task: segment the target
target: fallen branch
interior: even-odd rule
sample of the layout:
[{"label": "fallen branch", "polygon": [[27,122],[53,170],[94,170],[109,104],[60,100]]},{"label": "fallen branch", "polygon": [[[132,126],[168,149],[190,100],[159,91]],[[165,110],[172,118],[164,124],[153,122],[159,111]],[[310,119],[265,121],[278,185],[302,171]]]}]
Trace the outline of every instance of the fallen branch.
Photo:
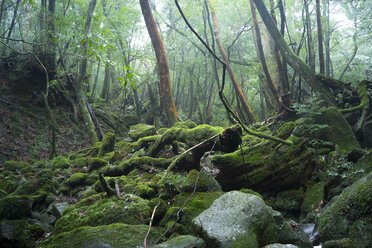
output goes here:
[{"label": "fallen branch", "polygon": [[149,225],[149,228],[146,234],[144,241],[144,248],[147,248],[147,243],[148,235],[150,234],[153,221],[155,216],[156,210],[160,204],[160,200],[158,200],[158,202],[156,206],[154,207],[151,218]]}]

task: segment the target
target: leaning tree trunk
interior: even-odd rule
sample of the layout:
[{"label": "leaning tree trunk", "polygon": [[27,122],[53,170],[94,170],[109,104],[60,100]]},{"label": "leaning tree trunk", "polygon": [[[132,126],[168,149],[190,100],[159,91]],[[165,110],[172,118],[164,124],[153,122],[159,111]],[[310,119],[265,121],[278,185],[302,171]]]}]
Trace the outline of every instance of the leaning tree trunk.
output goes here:
[{"label": "leaning tree trunk", "polygon": [[84,94],[82,88],[87,78],[86,74],[87,66],[87,57],[84,55],[87,53],[88,39],[88,35],[93,14],[97,1],[98,0],[92,0],[89,5],[88,13],[86,19],[84,30],[85,39],[83,43],[83,52],[84,56],[81,62],[80,66],[79,77],[76,83],[75,88],[75,93],[77,101],[85,126],[87,130],[90,141],[93,145],[95,143],[99,140],[95,131],[95,127],[87,107],[84,98]]},{"label": "leaning tree trunk", "polygon": [[329,88],[325,87],[321,82],[317,80],[315,73],[312,69],[297,56],[294,53],[289,47],[280,33],[276,26],[263,1],[261,0],[254,0],[256,6],[261,16],[263,21],[272,37],[275,41],[282,55],[286,60],[288,64],[304,78],[313,89],[321,94],[326,101],[333,105],[335,104],[335,100]]},{"label": "leaning tree trunk", "polygon": [[172,126],[179,118],[176,108],[172,93],[170,79],[169,70],[166,53],[163,44],[158,27],[156,23],[148,0],[140,0],[141,9],[146,25],[156,56],[160,79],[161,93],[163,109],[165,113],[167,118],[167,126]]},{"label": "leaning tree trunk", "polygon": [[248,104],[244,95],[241,89],[233,72],[226,53],[222,45],[220,38],[219,30],[216,13],[213,7],[212,6],[211,11],[211,12],[214,28],[215,37],[217,45],[219,49],[223,59],[225,61],[227,70],[235,91],[242,105],[244,112],[248,118],[249,122],[252,123],[256,122],[256,118]]}]

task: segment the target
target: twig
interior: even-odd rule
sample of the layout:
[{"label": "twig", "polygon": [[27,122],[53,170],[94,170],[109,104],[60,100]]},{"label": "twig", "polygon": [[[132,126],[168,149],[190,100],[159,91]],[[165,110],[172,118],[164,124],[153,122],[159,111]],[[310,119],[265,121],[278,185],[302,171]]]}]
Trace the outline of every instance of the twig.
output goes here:
[{"label": "twig", "polygon": [[115,183],[115,189],[116,197],[120,200],[122,200],[120,194],[120,189],[118,184],[116,180]]},{"label": "twig", "polygon": [[155,215],[157,207],[160,205],[160,200],[158,200],[158,202],[156,206],[154,207],[151,218],[149,225],[149,227],[146,235],[144,241],[144,248],[147,248],[147,242],[148,236],[150,233],[152,225]]},{"label": "twig", "polygon": [[112,196],[115,195],[115,190],[114,190],[108,185],[106,180],[104,179],[103,174],[101,171],[99,174],[99,178],[101,185],[107,194],[108,196]]}]

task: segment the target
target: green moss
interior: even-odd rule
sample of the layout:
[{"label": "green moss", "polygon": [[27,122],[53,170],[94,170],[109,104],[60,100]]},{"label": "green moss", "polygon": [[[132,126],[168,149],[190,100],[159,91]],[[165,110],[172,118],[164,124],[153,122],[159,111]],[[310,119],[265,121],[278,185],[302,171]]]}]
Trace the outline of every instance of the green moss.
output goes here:
[{"label": "green moss", "polygon": [[115,196],[101,199],[100,195],[96,196],[92,196],[88,198],[84,198],[82,202],[77,204],[73,207],[66,209],[62,217],[56,222],[55,230],[57,233],[69,231],[82,226],[92,226],[105,225],[118,222],[129,224],[138,224],[147,223],[148,219],[150,218],[152,209],[148,205],[148,201],[131,194],[123,195],[123,200],[119,200]]},{"label": "green moss", "polygon": [[301,213],[305,216],[309,213],[317,209],[324,198],[324,192],[325,182],[321,181],[313,185],[308,186],[306,190],[305,196],[301,206]]},{"label": "green moss", "polygon": [[259,245],[257,241],[254,236],[255,235],[242,235],[233,241],[231,245],[231,248],[251,248],[259,248]]},{"label": "green moss", "polygon": [[88,174],[79,172],[78,173],[74,173],[66,182],[67,185],[71,187],[77,187],[75,186],[85,185]]},{"label": "green moss", "polygon": [[100,157],[106,154],[106,153],[114,151],[115,139],[115,134],[110,132],[107,132],[102,141],[102,144],[98,153],[99,158]]},{"label": "green moss", "polygon": [[69,167],[71,163],[70,160],[65,157],[61,156],[59,156],[54,159],[53,159],[52,163],[53,169],[57,169],[57,168],[61,169],[65,169]]},{"label": "green moss", "polygon": [[[115,224],[107,225],[103,225],[95,227],[81,227],[68,232],[66,232],[53,236],[42,242],[39,248],[49,248],[72,247],[76,248],[95,247],[142,247],[144,239],[148,230],[148,225],[128,225],[120,223]],[[156,228],[152,228],[147,240],[147,245],[151,246],[161,234]]]},{"label": "green moss", "polygon": [[19,219],[30,216],[33,203],[33,199],[31,197],[27,196],[20,196],[11,194],[4,197],[4,198],[0,199],[0,219]]},{"label": "green moss", "polygon": [[15,161],[7,161],[3,164],[3,168],[6,170],[14,172],[21,170],[22,166],[22,163]]},{"label": "green moss", "polygon": [[126,126],[129,127],[133,125],[138,124],[139,120],[137,116],[138,115],[133,114],[129,113],[131,114],[126,114],[123,118],[123,120]]},{"label": "green moss", "polygon": [[322,248],[357,248],[356,244],[350,239],[348,238],[343,238],[345,239],[333,240],[324,242],[324,245],[323,243]]},{"label": "green moss", "polygon": [[295,127],[295,122],[292,121],[284,123],[275,133],[274,131],[274,135],[282,139],[287,139],[291,134]]},{"label": "green moss", "polygon": [[101,158],[95,157],[91,158],[87,158],[86,160],[88,164],[90,172],[91,171],[96,170],[100,168],[105,166],[107,163],[107,161]]},{"label": "green moss", "polygon": [[87,154],[88,156],[93,157],[97,157],[100,149],[102,145],[102,142],[96,142],[90,149],[88,153]]},{"label": "green moss", "polygon": [[129,131],[128,133],[129,137],[136,141],[137,140],[140,138],[156,134],[156,130],[154,126],[140,123],[140,124],[135,125],[131,126]]},{"label": "green moss", "polygon": [[34,247],[35,242],[41,238],[44,233],[51,230],[48,230],[40,224],[30,224],[25,220],[2,220],[0,224],[2,229],[1,243],[2,247]]},{"label": "green moss", "polygon": [[262,195],[255,191],[254,191],[251,189],[242,188],[242,189],[238,191],[248,194],[253,194],[261,198],[262,199],[263,199]]},{"label": "green moss", "polygon": [[89,175],[86,179],[86,184],[88,185],[92,185],[98,181],[99,177],[97,173],[93,173]]},{"label": "green moss", "polygon": [[209,192],[218,191],[222,191],[221,187],[218,183],[214,178],[214,177],[205,171],[201,171],[200,174],[198,170],[192,169],[188,174],[186,178],[183,182],[182,185],[182,191],[191,193],[194,189],[196,181],[197,181],[196,187],[196,191],[198,192],[202,192],[211,191]]},{"label": "green moss", "polygon": [[179,121],[174,124],[173,127],[184,128],[188,129],[195,128],[197,126],[196,123],[190,120],[185,120],[187,121]]},{"label": "green moss", "polygon": [[156,210],[154,218],[154,222],[152,223],[156,224],[164,217],[168,209],[167,206],[166,202],[163,199],[159,198],[154,198],[149,201],[149,207],[154,210],[155,206],[158,206]]},{"label": "green moss", "polygon": [[85,166],[89,165],[88,164],[85,158],[77,158],[75,159],[71,162],[75,167],[82,168]]}]

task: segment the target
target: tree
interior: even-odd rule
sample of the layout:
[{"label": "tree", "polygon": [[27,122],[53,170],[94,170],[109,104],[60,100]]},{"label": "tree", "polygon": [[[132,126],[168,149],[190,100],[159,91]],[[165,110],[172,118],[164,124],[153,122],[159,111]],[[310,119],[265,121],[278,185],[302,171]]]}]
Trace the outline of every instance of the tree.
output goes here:
[{"label": "tree", "polygon": [[317,22],[318,40],[318,47],[319,59],[319,63],[320,73],[324,74],[325,72],[324,58],[323,47],[323,35],[321,17],[320,4],[320,0],[316,0],[316,10]]},{"label": "tree", "polygon": [[172,126],[179,118],[173,97],[170,80],[169,70],[167,58],[166,54],[157,24],[156,23],[148,0],[140,0],[141,9],[152,44],[155,52],[159,74],[160,80],[162,106],[167,118],[167,125]]}]

